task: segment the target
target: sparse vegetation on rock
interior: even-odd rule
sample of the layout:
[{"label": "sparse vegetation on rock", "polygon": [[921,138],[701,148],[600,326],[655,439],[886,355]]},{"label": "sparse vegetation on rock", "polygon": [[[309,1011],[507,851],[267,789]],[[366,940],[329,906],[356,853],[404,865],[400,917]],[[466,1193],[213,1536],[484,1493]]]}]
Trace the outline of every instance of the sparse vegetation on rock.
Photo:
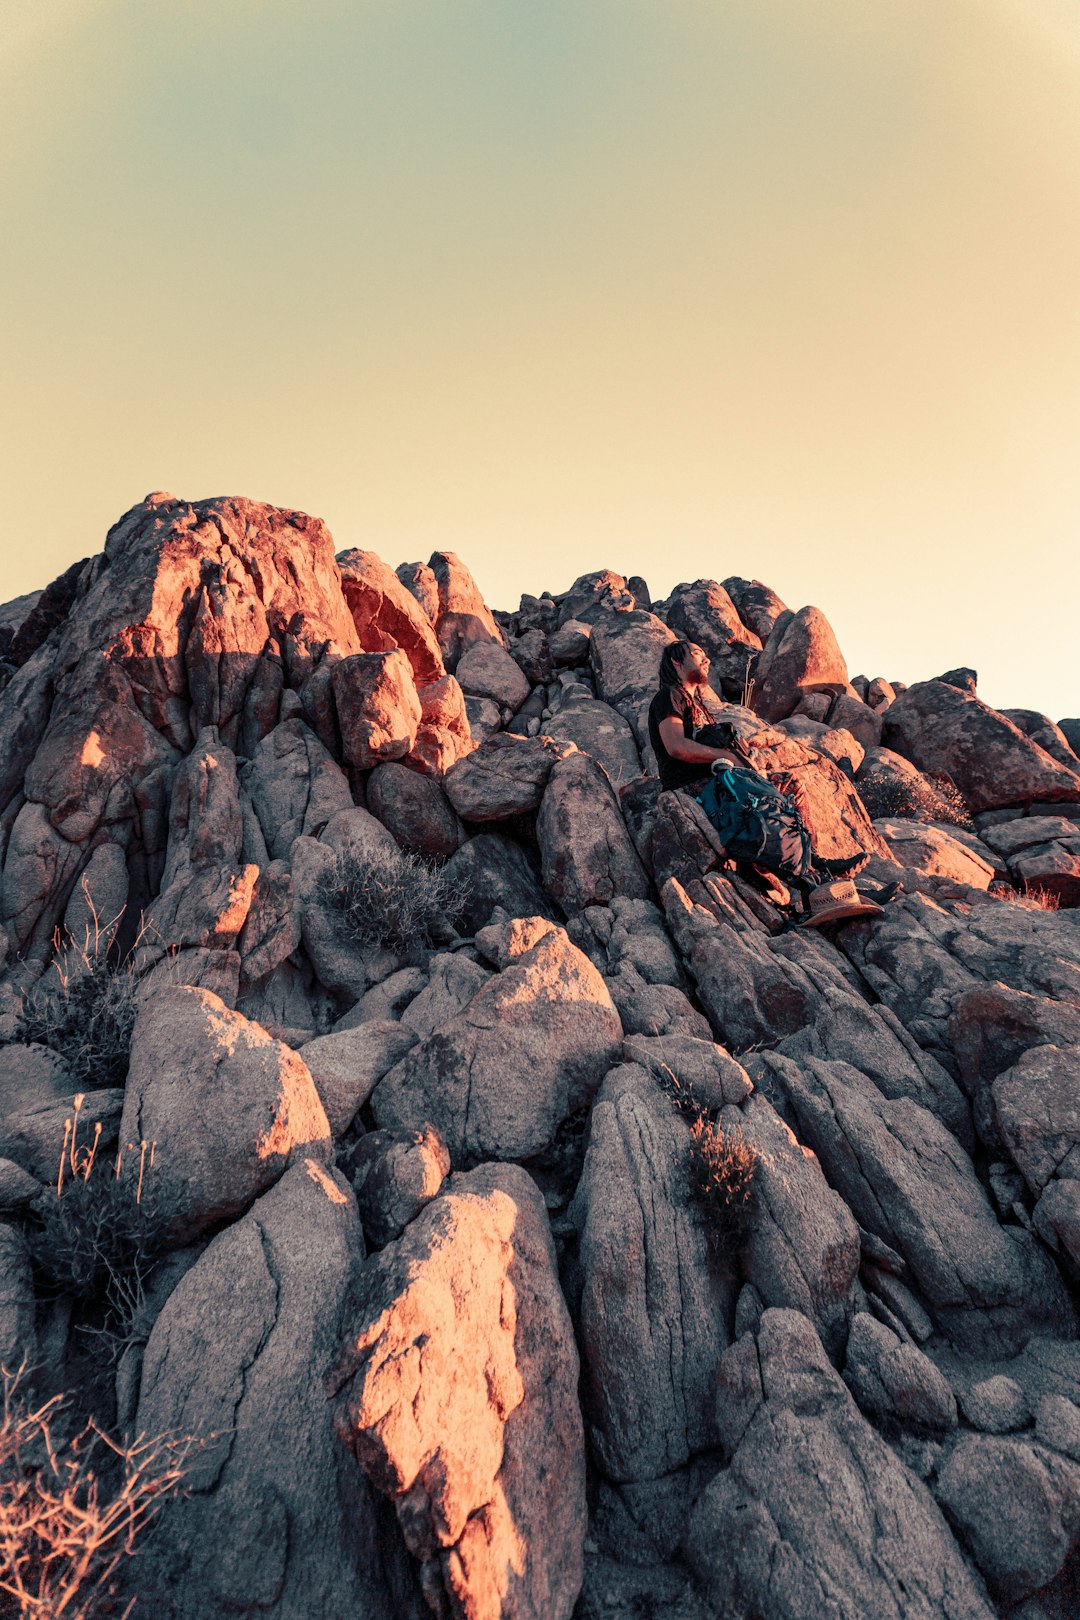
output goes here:
[{"label": "sparse vegetation on rock", "polygon": [[465,900],[460,886],[432,861],[411,852],[388,853],[349,848],[340,852],[319,880],[318,896],[350,940],[362,946],[387,946],[403,949],[430,946],[451,934]]}]

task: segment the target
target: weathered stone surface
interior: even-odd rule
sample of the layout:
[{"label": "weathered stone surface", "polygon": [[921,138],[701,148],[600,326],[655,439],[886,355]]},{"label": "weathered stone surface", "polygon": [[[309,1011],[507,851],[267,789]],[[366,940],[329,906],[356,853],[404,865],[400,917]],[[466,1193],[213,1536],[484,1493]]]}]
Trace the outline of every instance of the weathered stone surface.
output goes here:
[{"label": "weathered stone surface", "polygon": [[832,730],[847,731],[863,749],[879,746],[882,738],[884,722],[882,714],[849,691],[836,695],[831,704],[828,715],[828,724]]},{"label": "weathered stone surface", "polygon": [[56,1054],[42,1044],[0,1046],[0,1118],[50,1107],[72,1096],[73,1088],[64,1064]]},{"label": "weathered stone surface", "polygon": [[516,1166],[486,1166],[453,1178],[398,1239],[365,1263],[342,1366],[335,1377],[339,1432],[372,1482],[393,1501],[408,1549],[420,1564],[421,1583],[433,1610],[470,1620],[569,1620],[580,1589],[586,1520],[584,1447],[577,1397],[578,1361],[571,1324],[561,1295],[544,1205],[529,1176]]},{"label": "weathered stone surface", "polygon": [[873,826],[884,837],[894,859],[905,867],[986,890],[995,877],[995,867],[962,842],[942,829],[919,822],[900,820],[876,820]]},{"label": "weathered stone surface", "polygon": [[380,1079],[416,1042],[416,1032],[399,1022],[372,1020],[347,1031],[337,1031],[318,1037],[300,1047],[298,1055],[307,1067],[328,1121],[331,1134],[336,1138],[343,1134]]},{"label": "weathered stone surface", "polygon": [[764,1305],[798,1309],[813,1321],[828,1353],[837,1359],[843,1350],[854,1307],[854,1287],[860,1256],[858,1226],[841,1198],[828,1185],[816,1157],[801,1144],[763,1096],[755,1094],[740,1108],[724,1108],[719,1119],[724,1130],[739,1131],[756,1154],[753,1214],[741,1260],[742,1275],[755,1287]]},{"label": "weathered stone surface", "polygon": [[1019,1229],[1002,1229],[963,1149],[932,1114],[907,1098],[884,1099],[873,1083],[848,1064],[807,1058],[801,1068],[783,1059],[773,1059],[773,1073],[797,1116],[800,1136],[815,1149],[831,1185],[837,1189],[861,1225],[902,1254],[936,1323],[957,1345],[977,1352],[1015,1354],[1039,1327],[1071,1337],[1076,1324],[1062,1284],[1044,1251]]},{"label": "weathered stone surface", "polygon": [[465,895],[459,927],[473,933],[487,924],[496,908],[511,917],[553,916],[553,909],[541,885],[540,869],[534,858],[510,838],[500,833],[479,833],[470,837],[445,865],[445,874]]},{"label": "weathered stone surface", "polygon": [[910,686],[887,711],[885,744],[912,760],[922,771],[946,771],[955,782],[973,813],[1032,801],[1080,800],[1080,774],[1052,757],[1007,718],[981,701],[977,696],[941,681],[928,681]]},{"label": "weathered stone surface", "polygon": [[445,859],[454,853],[465,839],[464,828],[438,783],[400,764],[386,763],[371,771],[366,783],[367,807],[390,831],[401,848],[435,859]]},{"label": "weathered stone surface", "polygon": [[200,734],[196,744],[175,775],[170,803],[168,847],[160,894],[147,911],[143,955],[160,956],[169,947],[227,949],[237,940],[248,914],[258,874],[256,866],[242,863],[243,826],[234,754],[221,743],[215,728],[207,727]]},{"label": "weathered stone surface", "polygon": [[754,670],[755,684],[752,700],[754,709],[768,721],[779,720],[792,713],[800,699],[809,692],[843,693],[849,683],[847,667],[825,615],[817,607],[805,607],[795,613],[778,615]]},{"label": "weathered stone surface", "polygon": [[633,730],[624,717],[608,704],[592,698],[577,696],[565,703],[541,726],[544,734],[565,742],[573,743],[582,753],[590,756],[603,766],[616,789],[640,776],[641,761]]},{"label": "weathered stone surface", "polygon": [[442,1132],[457,1166],[484,1158],[526,1159],[550,1144],[561,1121],[591,1100],[621,1040],[621,1025],[601,976],[562,931],[539,917],[505,925],[499,973],[488,980],[458,1017],[414,1048],[377,1086],[372,1103],[378,1125],[415,1127],[428,1120]]},{"label": "weathered stone surface", "polygon": [[999,711],[1055,759],[1075,773],[1080,766],[1080,762],[1065,733],[1047,716],[1036,711],[1010,708]]},{"label": "weathered stone surface", "polygon": [[960,1394],[960,1408],[966,1422],[974,1428],[987,1433],[1006,1433],[1024,1428],[1032,1421],[1033,1413],[1023,1388],[1015,1379],[999,1374],[975,1382],[963,1388]]},{"label": "weathered stone surface", "polygon": [[428,981],[401,1015],[403,1021],[418,1039],[425,1039],[442,1030],[467,1007],[473,998],[491,977],[491,969],[463,954],[448,952],[433,956],[430,963]]},{"label": "weathered stone surface", "polygon": [[10,1159],[0,1158],[0,1211],[22,1213],[34,1206],[42,1196],[44,1191],[42,1184],[19,1165]]},{"label": "weathered stone surface", "polygon": [[993,1115],[998,1134],[1028,1185],[1037,1196],[1053,1178],[1080,1180],[1080,1045],[1066,1048],[1039,1044],[1024,1053],[1012,1067],[999,1074],[990,1087]]},{"label": "weathered stone surface", "polygon": [[768,640],[774,625],[781,614],[788,611],[786,605],[778,595],[767,586],[756,580],[747,580],[738,576],[732,576],[722,581],[722,586],[734,604],[743,624],[764,643]]},{"label": "weathered stone surface", "polygon": [[1076,1265],[1080,1266],[1080,1181],[1069,1179],[1050,1182],[1039,1199],[1032,1216],[1034,1228],[1053,1251],[1067,1254]]},{"label": "weathered stone surface", "polygon": [[0,1367],[12,1375],[22,1366],[32,1367],[37,1362],[36,1303],[30,1257],[25,1238],[19,1227],[0,1220]]},{"label": "weathered stone surface", "polygon": [[530,688],[545,684],[552,680],[554,673],[554,663],[547,635],[538,626],[525,631],[513,644],[510,649],[511,655],[525,676]]},{"label": "weathered stone surface", "polygon": [[721,1361],[717,1405],[724,1451],[731,1460],[700,1496],[688,1523],[684,1551],[716,1611],[776,1620],[814,1620],[825,1612],[840,1620],[940,1620],[992,1620],[993,1613],[968,1570],[931,1495],[867,1424],[827,1359],[811,1323],[797,1312],[766,1311],[756,1338],[742,1336]]},{"label": "weathered stone surface", "polygon": [[317,837],[333,814],[352,806],[353,801],[346,776],[308,726],[297,717],[275,727],[259,744],[241,776],[243,787],[251,801],[271,859],[287,858],[294,840],[301,835]]},{"label": "weathered stone surface", "polygon": [[19,809],[9,836],[0,890],[0,917],[14,951],[40,959],[46,955],[53,930],[68,902],[82,858],[80,847],[63,838],[50,822],[45,806],[28,801]]},{"label": "weathered stone surface", "polygon": [[876,1422],[921,1431],[943,1432],[955,1428],[957,1421],[957,1402],[950,1385],[934,1363],[914,1344],[906,1342],[868,1312],[860,1312],[854,1319],[848,1338],[843,1376],[862,1411]]},{"label": "weathered stone surface", "polygon": [[365,770],[384,761],[403,759],[414,747],[423,714],[408,658],[399,648],[388,652],[356,654],[335,664],[330,675],[345,761]]},{"label": "weathered stone surface", "polygon": [[418,603],[433,626],[437,623],[439,615],[439,588],[434,572],[428,565],[419,562],[400,564],[395,571],[396,576]]},{"label": "weathered stone surface", "polygon": [[375,1620],[393,1620],[399,1612],[379,1556],[384,1543],[370,1490],[337,1439],[323,1380],[340,1344],[347,1297],[364,1255],[354,1198],[343,1178],[311,1159],[302,1159],[237,1222],[218,1235],[172,1291],[153,1328],[144,1356],[135,1432],[198,1434],[208,1442],[192,1456],[183,1497],[168,1505],[131,1566],[131,1581],[165,1620],[219,1620],[251,1608],[281,1620],[361,1612]]},{"label": "weathered stone surface", "polygon": [[648,612],[634,610],[605,617],[594,626],[590,642],[590,661],[595,678],[597,696],[619,712],[631,725],[643,756],[650,758],[647,719],[649,705],[658,688],[660,660],[665,647],[677,638],[658,617]]},{"label": "weathered stone surface", "polygon": [[1059,1571],[1080,1533],[1080,1465],[1043,1447],[1013,1438],[963,1435],[948,1456],[934,1486],[936,1496],[998,1599],[1008,1604],[1018,1603],[1049,1582]]},{"label": "weathered stone surface", "polygon": [[576,619],[568,619],[549,635],[549,646],[554,664],[559,667],[584,665],[588,660],[592,626]]},{"label": "weathered stone surface", "polygon": [[579,1260],[583,1281],[580,1310],[586,1412],[592,1447],[606,1476],[615,1481],[665,1476],[717,1442],[712,1394],[718,1357],[730,1340],[737,1284],[710,1256],[706,1217],[693,1201],[687,1161],[691,1147],[689,1126],[646,1071],[628,1064],[609,1073],[592,1109],[584,1168],[571,1213],[579,1232]]},{"label": "weathered stone surface", "polygon": [[297,950],[301,939],[300,913],[295,901],[292,877],[287,861],[272,861],[261,870],[255,884],[250,907],[237,943],[242,963],[241,988],[245,992],[290,959]]},{"label": "weathered stone surface", "polygon": [[414,744],[408,758],[411,767],[428,775],[439,777],[459,759],[470,752],[474,746],[463,693],[455,678],[449,675],[430,685],[417,690],[422,712]]},{"label": "weathered stone surface", "polygon": [[635,607],[635,600],[624,577],[608,568],[581,575],[563,596],[559,606],[559,625],[574,622],[592,625],[606,621],[610,616],[627,612]]},{"label": "weathered stone surface", "polygon": [[135,1022],[121,1128],[122,1141],[156,1143],[153,1173],[155,1194],[168,1218],[172,1242],[183,1243],[246,1209],[299,1155],[329,1156],[331,1130],[306,1065],[297,1055],[205,990],[180,987],[160,991],[143,1006]]},{"label": "weathered stone surface", "polygon": [[1019,817],[985,829],[985,838],[990,847],[1007,862],[1008,874],[1022,889],[1047,893],[1066,907],[1080,904],[1080,823],[1065,817],[1032,815]]},{"label": "weathered stone surface", "polygon": [[457,665],[456,677],[466,695],[490,699],[509,715],[517,710],[530,695],[530,683],[508,651],[497,642],[476,643],[463,653]]},{"label": "weathered stone surface", "polygon": [[622,1046],[622,1057],[626,1063],[645,1068],[664,1088],[665,1084],[697,1108],[709,1110],[740,1102],[750,1094],[752,1085],[746,1071],[724,1048],[707,1039],[685,1035],[659,1037],[644,1035],[626,1037]]},{"label": "weathered stone surface", "polygon": [[479,823],[502,820],[538,808],[552,769],[557,761],[573,751],[572,746],[546,737],[525,738],[509,734],[501,734],[487,740],[447,772],[443,785],[452,806],[465,821]]},{"label": "weathered stone surface", "polygon": [[445,673],[441,654],[431,619],[414,596],[376,553],[353,548],[338,554],[336,560],[341,573],[343,593],[353,619],[361,649],[368,653],[400,648],[408,658],[416,685],[420,687],[438,681]]},{"label": "weathered stone surface", "polygon": [[451,552],[437,551],[428,560],[438,590],[438,607],[437,634],[447,671],[455,672],[459,660],[468,647],[489,642],[504,644],[504,637],[482,597],[470,572],[458,556]]},{"label": "weathered stone surface", "polygon": [[649,880],[642,867],[621,816],[617,800],[605,772],[588,756],[575,752],[556,763],[547,782],[536,823],[545,888],[569,916],[589,905],[608,905],[617,896],[644,899],[649,891]]},{"label": "weathered stone surface", "polygon": [[350,1156],[350,1166],[365,1234],[378,1248],[400,1236],[403,1230],[439,1192],[450,1169],[450,1155],[438,1132],[429,1125],[413,1131],[371,1131],[362,1137]]}]

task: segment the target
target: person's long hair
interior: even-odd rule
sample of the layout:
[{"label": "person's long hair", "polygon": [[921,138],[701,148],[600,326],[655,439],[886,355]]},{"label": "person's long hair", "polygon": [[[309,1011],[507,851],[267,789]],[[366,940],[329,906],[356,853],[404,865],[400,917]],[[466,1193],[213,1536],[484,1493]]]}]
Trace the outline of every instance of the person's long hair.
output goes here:
[{"label": "person's long hair", "polygon": [[659,666],[659,680],[661,689],[679,688],[683,686],[682,676],[676,665],[684,661],[692,643],[685,639],[671,642],[664,649]]}]

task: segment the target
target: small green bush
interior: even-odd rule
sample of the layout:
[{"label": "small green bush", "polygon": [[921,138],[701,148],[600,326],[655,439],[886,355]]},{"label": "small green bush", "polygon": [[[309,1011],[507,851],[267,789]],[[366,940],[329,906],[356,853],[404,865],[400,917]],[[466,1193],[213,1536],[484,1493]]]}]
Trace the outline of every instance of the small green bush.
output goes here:
[{"label": "small green bush", "polygon": [[75,1088],[81,1091],[124,1086],[128,1072],[131,1036],[136,1014],[136,976],[131,962],[114,964],[103,954],[77,954],[73,970],[71,956],[61,956],[43,979],[25,994],[16,1022],[15,1040],[20,1043],[42,1043],[62,1059]]},{"label": "small green bush", "polygon": [[364,946],[385,946],[400,949],[443,942],[449,937],[464,905],[465,894],[437,865],[411,853],[352,849],[339,852],[333,866],[327,868],[318,881],[318,898],[339,921],[345,936]]}]

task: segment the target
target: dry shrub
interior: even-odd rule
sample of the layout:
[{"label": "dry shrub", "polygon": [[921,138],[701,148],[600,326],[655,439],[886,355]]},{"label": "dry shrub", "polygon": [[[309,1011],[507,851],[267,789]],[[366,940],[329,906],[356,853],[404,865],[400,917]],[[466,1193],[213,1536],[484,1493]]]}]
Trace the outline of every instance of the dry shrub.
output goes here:
[{"label": "dry shrub", "polygon": [[758,1160],[756,1151],[737,1126],[725,1129],[702,1112],[691,1122],[688,1170],[692,1191],[708,1213],[710,1231],[716,1240],[736,1245],[745,1237],[752,1216],[754,1183]]},{"label": "dry shrub", "polygon": [[413,853],[401,851],[350,849],[339,852],[332,867],[328,867],[318,881],[318,897],[339,921],[344,935],[360,945],[400,948],[425,947],[448,940],[464,905],[465,893],[438,866]]},{"label": "dry shrub", "polygon": [[25,994],[16,1019],[15,1042],[41,1043],[61,1057],[76,1090],[123,1087],[128,1073],[131,1037],[136,1015],[137,977],[133,952],[119,962],[110,961],[106,939],[89,936],[82,945],[56,940],[59,952],[47,975]]},{"label": "dry shrub", "polygon": [[996,898],[1031,911],[1053,912],[1060,909],[1060,897],[1051,891],[1036,887],[1020,892],[1004,882],[994,882],[988,892]]},{"label": "dry shrub", "polygon": [[121,1609],[116,1594],[120,1565],[133,1552],[136,1539],[163,1504],[178,1493],[194,1442],[170,1437],[142,1438],[121,1447],[92,1422],[67,1443],[54,1442],[53,1425],[64,1404],[61,1396],[34,1407],[22,1397],[19,1375],[2,1370],[3,1406],[0,1415],[0,1615],[29,1620],[94,1620],[100,1616],[128,1616],[136,1600]]},{"label": "dry shrub", "polygon": [[143,1143],[113,1160],[98,1155],[100,1124],[91,1142],[78,1144],[78,1125],[82,1096],[76,1096],[73,1120],[67,1122],[54,1196],[41,1200],[35,1211],[35,1224],[28,1233],[29,1248],[41,1279],[50,1291],[81,1300],[102,1300],[122,1312],[128,1288],[144,1284],[162,1251],[168,1219],[157,1196],[153,1175],[153,1144]]},{"label": "dry shrub", "polygon": [[857,791],[871,819],[903,819],[921,822],[941,822],[973,831],[973,823],[966,802],[952,779],[943,773],[927,773],[911,777],[884,773],[867,775],[856,783]]}]

